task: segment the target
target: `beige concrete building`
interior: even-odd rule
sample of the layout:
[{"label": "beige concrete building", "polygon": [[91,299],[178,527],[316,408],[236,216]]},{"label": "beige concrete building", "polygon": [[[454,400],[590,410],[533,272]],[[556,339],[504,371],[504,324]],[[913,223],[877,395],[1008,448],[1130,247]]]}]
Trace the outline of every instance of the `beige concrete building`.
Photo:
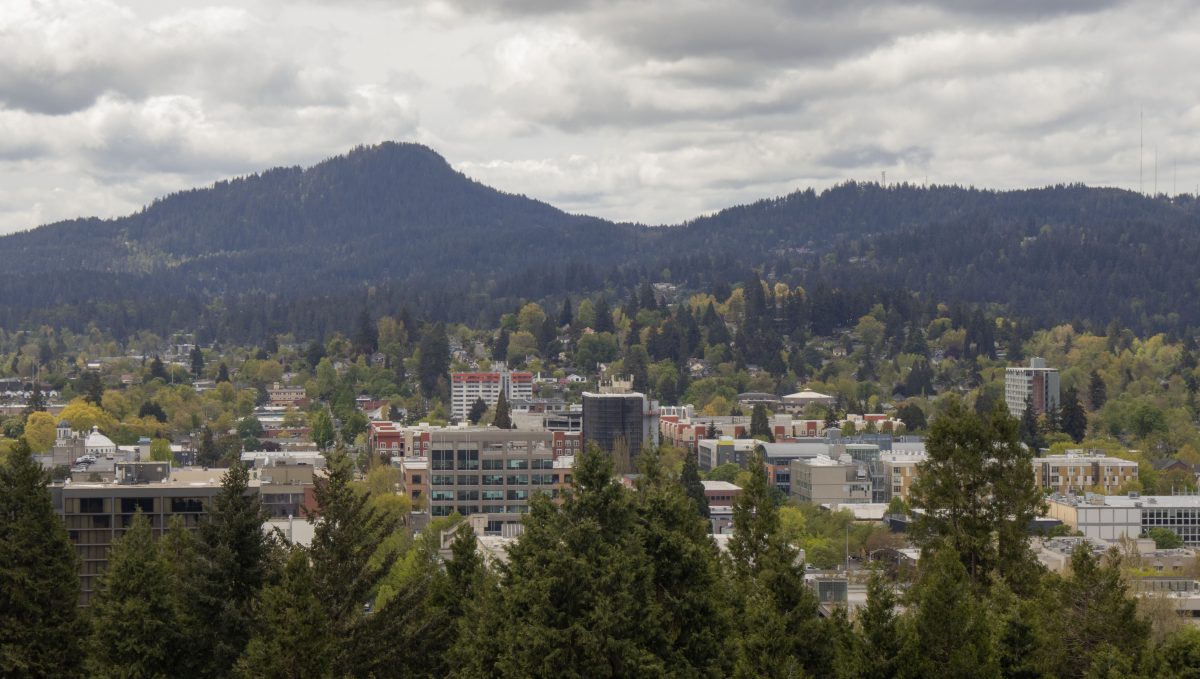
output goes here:
[{"label": "beige concrete building", "polygon": [[825,456],[819,456],[812,458],[794,460],[790,462],[791,479],[790,495],[798,501],[819,504],[867,503],[872,501],[872,486],[866,468],[863,464],[851,462],[846,458],[835,460]]},{"label": "beige concrete building", "polygon": [[927,456],[923,453],[881,453],[879,463],[883,471],[884,482],[888,492],[888,500],[898,497],[907,502],[910,496],[910,489],[917,476],[918,465],[926,460]]},{"label": "beige concrete building", "polygon": [[1092,454],[1081,450],[1059,455],[1037,457],[1032,460],[1036,486],[1061,494],[1091,492],[1106,494],[1116,493],[1126,483],[1138,480],[1138,466],[1136,462],[1099,454]]}]

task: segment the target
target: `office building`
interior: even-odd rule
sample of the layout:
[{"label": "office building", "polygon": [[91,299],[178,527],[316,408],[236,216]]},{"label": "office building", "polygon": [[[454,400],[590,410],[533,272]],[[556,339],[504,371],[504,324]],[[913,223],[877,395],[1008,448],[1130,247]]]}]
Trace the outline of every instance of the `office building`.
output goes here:
[{"label": "office building", "polygon": [[613,390],[602,388],[601,393],[583,392],[583,411],[582,436],[585,446],[593,442],[606,452],[611,453],[622,445],[631,459],[635,458],[645,446],[657,446],[657,403],[649,400],[643,394],[622,389]]},{"label": "office building", "polygon": [[840,459],[833,459],[822,455],[813,458],[793,460],[790,464],[791,472],[791,496],[798,501],[821,505],[829,504],[868,503],[872,501],[872,484],[865,465],[851,460],[845,456]]},{"label": "office building", "polygon": [[1058,407],[1060,401],[1059,384],[1059,374],[1056,368],[1046,368],[1044,359],[1035,357],[1030,359],[1029,367],[1010,367],[1006,369],[1005,380],[1005,399],[1009,412],[1018,418],[1023,416],[1026,402],[1031,400],[1036,414],[1043,414],[1049,409]]},{"label": "office building", "polygon": [[1037,486],[1061,494],[1092,492],[1107,494],[1117,493],[1125,484],[1138,480],[1139,468],[1136,462],[1108,456],[1103,454],[1090,454],[1080,449],[1065,454],[1036,457],[1032,461]]},{"label": "office building", "polygon": [[1135,492],[1125,495],[1050,496],[1047,503],[1047,516],[1058,520],[1087,537],[1113,542],[1123,538],[1134,539],[1157,527],[1167,528],[1179,535],[1188,547],[1200,547],[1200,496],[1141,496]]}]

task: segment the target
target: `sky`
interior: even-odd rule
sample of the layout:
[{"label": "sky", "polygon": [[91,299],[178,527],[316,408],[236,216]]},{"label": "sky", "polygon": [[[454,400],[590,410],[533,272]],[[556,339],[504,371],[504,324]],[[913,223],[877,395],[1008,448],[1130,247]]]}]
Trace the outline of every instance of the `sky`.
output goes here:
[{"label": "sky", "polygon": [[962,185],[1003,189],[1076,182],[1166,193],[1194,193],[1200,177],[1200,2],[1097,0],[931,0],[919,3],[880,0],[742,1],[462,0],[244,0],[228,4],[131,0],[0,0],[0,234],[80,216],[116,217],[136,211],[162,195],[281,165],[310,165],[359,145],[391,140],[426,143],[466,175],[506,191],[535,197],[572,212],[651,224],[675,223],[739,203],[857,180]]}]

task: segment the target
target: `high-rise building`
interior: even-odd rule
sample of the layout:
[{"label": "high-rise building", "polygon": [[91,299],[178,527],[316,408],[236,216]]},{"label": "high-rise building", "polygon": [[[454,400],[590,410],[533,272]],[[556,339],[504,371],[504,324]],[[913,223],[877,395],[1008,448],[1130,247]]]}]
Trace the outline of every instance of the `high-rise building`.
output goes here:
[{"label": "high-rise building", "polygon": [[460,419],[466,418],[476,400],[482,399],[489,408],[495,406],[501,393],[505,394],[507,401],[511,404],[516,398],[527,401],[533,399],[533,374],[528,372],[511,372],[505,363],[498,362],[493,365],[493,372],[461,372],[451,373],[451,411],[453,416]]},{"label": "high-rise building", "polygon": [[619,393],[598,393],[584,392],[583,397],[583,420],[582,437],[585,446],[593,442],[609,454],[622,448],[631,462],[644,447],[657,445],[657,416],[656,403],[637,392]]},{"label": "high-rise building", "polygon": [[1026,401],[1031,399],[1035,412],[1041,414],[1052,408],[1058,407],[1060,401],[1059,386],[1059,374],[1057,369],[1046,367],[1044,359],[1035,357],[1031,359],[1028,367],[1010,367],[1006,369],[1005,382],[1005,401],[1010,413],[1017,418],[1024,415]]}]

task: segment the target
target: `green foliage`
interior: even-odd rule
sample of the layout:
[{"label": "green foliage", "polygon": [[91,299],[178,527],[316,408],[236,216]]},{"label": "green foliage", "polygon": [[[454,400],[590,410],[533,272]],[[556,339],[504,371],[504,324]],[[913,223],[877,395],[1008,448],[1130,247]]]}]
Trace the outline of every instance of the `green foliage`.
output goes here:
[{"label": "green foliage", "polygon": [[1174,549],[1184,547],[1184,541],[1178,534],[1169,528],[1163,527],[1155,527],[1150,529],[1146,532],[1146,536],[1154,540],[1156,549]]},{"label": "green foliage", "polygon": [[496,406],[492,422],[493,425],[501,429],[510,429],[514,428],[506,395],[502,390],[499,396]]},{"label": "green foliage", "polygon": [[944,546],[932,554],[919,582],[909,597],[915,613],[905,620],[900,677],[999,677],[999,669],[994,660],[993,635],[989,625],[987,611],[977,597],[971,577],[964,565],[965,560],[951,546]]},{"label": "green foliage", "polygon": [[186,652],[185,637],[177,617],[171,569],[154,542],[149,521],[140,511],[135,515],[129,530],[115,542],[109,555],[108,568],[100,580],[89,611],[92,632],[88,642],[88,672],[95,676],[110,677],[165,677],[175,674],[182,654]]},{"label": "green foliage", "polygon": [[473,425],[478,424],[487,411],[488,407],[482,398],[477,398],[472,405],[467,417],[468,421]]},{"label": "green foliage", "polygon": [[13,449],[0,459],[0,676],[75,676],[82,660],[78,614],[79,583],[75,552],[53,507],[45,473],[31,457],[29,448],[23,439],[18,439]]},{"label": "green foliage", "polygon": [[333,444],[335,437],[332,420],[329,413],[326,409],[322,408],[309,415],[310,435],[313,441],[317,446],[319,450],[326,450]]},{"label": "green foliage", "polygon": [[235,669],[237,675],[245,678],[283,679],[301,677],[322,678],[336,676],[333,663],[338,642],[324,606],[318,598],[308,554],[303,548],[295,547],[292,551],[278,582],[265,587],[256,608],[258,623]]},{"label": "green foliage", "polygon": [[759,403],[753,407],[751,418],[750,433],[751,438],[758,438],[770,442],[774,442],[774,436],[770,424],[765,404]]},{"label": "green foliage", "polygon": [[701,516],[708,520],[710,514],[710,510],[702,481],[699,476],[697,457],[688,451],[685,455],[680,480],[685,492],[697,509]]}]

